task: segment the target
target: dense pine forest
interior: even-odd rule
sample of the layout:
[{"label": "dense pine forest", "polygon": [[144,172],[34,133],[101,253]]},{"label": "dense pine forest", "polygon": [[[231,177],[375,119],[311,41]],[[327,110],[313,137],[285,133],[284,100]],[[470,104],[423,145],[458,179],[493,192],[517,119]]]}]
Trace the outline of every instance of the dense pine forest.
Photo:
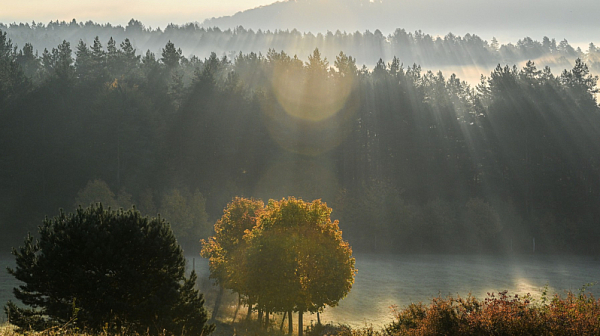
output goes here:
[{"label": "dense pine forest", "polygon": [[[15,245],[46,216],[99,198],[115,207],[135,206],[147,215],[159,212],[169,220],[189,252],[195,252],[226,204],[235,196],[278,199],[291,195],[308,200],[321,198],[332,207],[346,238],[356,251],[411,253],[434,252],[530,253],[535,238],[538,253],[598,253],[600,178],[600,111],[595,97],[597,80],[588,69],[597,50],[592,44],[586,55],[565,43],[522,41],[516,46],[491,46],[475,36],[435,38],[400,31],[385,42],[391,61],[367,60],[375,67],[361,67],[354,57],[370,58],[380,35],[332,34],[345,43],[320,45],[305,59],[275,41],[294,32],[267,33],[275,48],[264,53],[240,52],[231,56],[185,57],[177,40],[169,40],[170,27],[159,33],[164,45],[157,53],[135,49],[137,45],[120,33],[135,29],[135,22],[119,33],[72,44],[65,40],[36,54],[43,35],[31,35],[30,43],[13,44],[6,31],[39,29],[37,25],[0,28],[0,176],[0,221],[2,246]],[[501,63],[475,87],[448,73],[423,71],[418,64],[432,62],[431,57],[453,64]],[[523,58],[532,60],[547,54],[560,58],[565,53],[578,58],[567,70],[543,68],[531,60],[523,68],[511,65]],[[201,31],[206,38],[265,37],[263,32],[203,30],[192,26],[188,43],[199,43],[190,37]],[[39,27],[41,31],[71,29],[69,25],[53,24]],[[472,54],[466,44],[480,45],[480,54]],[[414,48],[395,47],[404,37]],[[158,33],[140,28],[137,37]],[[518,51],[514,59],[507,56],[510,48]],[[86,24],[75,24],[77,29],[86,29]]]},{"label": "dense pine forest", "polygon": [[170,24],[163,29],[147,27],[140,21],[131,19],[126,26],[96,23],[92,21],[79,22],[74,19],[70,22],[60,21],[4,24],[0,23],[0,29],[5,31],[14,44],[22,47],[29,42],[41,54],[45,48],[50,50],[66,40],[74,47],[81,39],[91,45],[95,37],[99,37],[104,44],[111,38],[121,42],[127,38],[141,51],[150,50],[157,53],[169,40],[183,50],[183,55],[187,57],[194,55],[202,59],[214,52],[220,57],[224,54],[233,59],[239,51],[245,54],[252,52],[265,54],[271,49],[285,52],[305,60],[314,49],[318,48],[323,56],[333,60],[341,51],[356,58],[359,68],[365,63],[372,68],[379,58],[389,63],[395,55],[406,65],[418,64],[427,68],[462,66],[493,67],[498,64],[515,64],[532,60],[540,67],[549,66],[562,69],[572,67],[576,58],[584,59],[591,71],[600,72],[600,49],[592,42],[585,48],[574,47],[565,39],[558,39],[544,36],[540,42],[526,36],[514,43],[503,44],[493,37],[489,42],[474,33],[461,36],[450,33],[443,36],[436,36],[419,30],[412,32],[399,28],[387,35],[378,30],[349,32],[337,30],[320,33],[303,32],[295,29],[275,30],[246,29],[240,25],[234,29],[221,29],[217,27],[206,27],[193,23],[181,25]]}]

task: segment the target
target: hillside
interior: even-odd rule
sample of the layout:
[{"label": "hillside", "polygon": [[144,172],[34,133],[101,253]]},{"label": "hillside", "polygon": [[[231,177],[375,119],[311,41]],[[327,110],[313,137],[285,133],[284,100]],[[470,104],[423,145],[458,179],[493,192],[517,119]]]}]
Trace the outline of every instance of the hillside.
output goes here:
[{"label": "hillside", "polygon": [[577,1],[577,9],[569,2],[559,2],[547,0],[528,2],[513,0],[504,1],[491,12],[488,1],[464,0],[450,2],[433,0],[414,1],[358,0],[288,0],[239,12],[233,15],[204,20],[202,27],[234,28],[241,25],[246,28],[267,30],[286,29],[296,29],[300,31],[322,32],[339,30],[349,32],[380,29],[383,33],[392,33],[398,26],[410,31],[422,29],[442,35],[450,31],[460,34],[476,31],[488,39],[493,34],[502,40],[522,38],[526,32],[531,37],[540,37],[545,34],[569,39],[576,43],[588,42],[593,39],[593,34],[600,26],[600,22],[594,17],[600,10],[600,2],[589,0]]}]

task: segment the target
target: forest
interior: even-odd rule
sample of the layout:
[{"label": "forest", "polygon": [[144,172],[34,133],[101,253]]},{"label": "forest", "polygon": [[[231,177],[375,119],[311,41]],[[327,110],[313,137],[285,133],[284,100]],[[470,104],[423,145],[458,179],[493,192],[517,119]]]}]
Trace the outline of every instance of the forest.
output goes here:
[{"label": "forest", "polygon": [[[513,49],[520,50],[516,59],[501,55],[510,47],[493,47],[472,35],[439,39],[397,31],[398,40],[404,36],[415,48],[395,48],[394,39],[386,39],[391,61],[369,59],[373,67],[360,66],[355,57],[367,58],[373,55],[360,52],[376,49],[353,40],[356,34],[335,34],[349,44],[316,46],[305,59],[276,43],[264,53],[243,50],[226,56],[186,57],[176,39],[168,40],[158,52],[142,51],[124,34],[73,43],[64,40],[38,54],[35,44],[12,42],[7,32],[18,28],[1,26],[0,35],[0,221],[2,246],[15,246],[28,231],[33,232],[44,216],[56,214],[60,207],[69,211],[99,194],[116,208],[134,205],[144,214],[173,211],[169,220],[188,253],[196,253],[225,206],[236,196],[276,199],[292,195],[305,200],[322,199],[333,209],[332,218],[338,219],[345,238],[355,250],[400,253],[530,253],[535,239],[536,253],[597,253],[600,186],[599,109],[596,97],[598,79],[590,74],[591,58],[598,52],[592,44],[587,54],[567,48],[568,43],[522,41]],[[498,63],[497,67],[473,86],[454,75],[422,70],[420,63],[430,62],[436,50],[447,50],[442,58],[458,65],[468,61],[460,50],[472,56],[469,61]],[[518,58],[533,59],[546,53],[558,59],[568,52],[578,59],[566,70],[550,69],[529,60],[523,68],[513,65]],[[257,33],[241,30],[231,31],[203,30],[207,36],[222,37]],[[475,57],[464,44],[480,44],[481,57]],[[274,39],[294,33],[279,32],[269,35]],[[54,30],[71,29],[58,23]],[[143,29],[136,34],[159,34]],[[29,42],[41,42],[34,33]],[[168,38],[167,28],[160,39]]]},{"label": "forest", "polygon": [[502,64],[517,64],[532,60],[541,68],[547,66],[563,69],[572,67],[576,58],[584,59],[591,71],[600,72],[600,50],[594,43],[590,43],[585,50],[573,46],[566,40],[544,36],[540,42],[526,35],[515,43],[500,43],[495,37],[488,41],[475,34],[468,33],[462,36],[450,32],[442,36],[438,36],[418,30],[412,32],[399,27],[388,35],[379,30],[351,31],[302,32],[296,29],[278,29],[274,30],[248,29],[241,27],[222,29],[216,26],[206,27],[191,23],[181,25],[169,24],[164,29],[148,27],[138,20],[131,19],[126,26],[77,21],[73,18],[71,22],[59,21],[4,24],[0,23],[0,27],[16,45],[21,47],[29,43],[41,54],[45,48],[50,50],[66,40],[74,47],[81,39],[90,45],[96,36],[105,44],[111,38],[122,42],[127,37],[138,50],[157,52],[169,41],[181,48],[184,56],[190,58],[194,56],[204,59],[214,52],[220,57],[226,55],[233,60],[239,51],[245,54],[253,52],[265,54],[271,49],[295,55],[304,60],[317,48],[325,58],[333,60],[341,51],[356,58],[359,68],[364,64],[372,68],[379,58],[389,63],[395,55],[406,65],[418,64],[427,68],[470,66],[487,68]]}]

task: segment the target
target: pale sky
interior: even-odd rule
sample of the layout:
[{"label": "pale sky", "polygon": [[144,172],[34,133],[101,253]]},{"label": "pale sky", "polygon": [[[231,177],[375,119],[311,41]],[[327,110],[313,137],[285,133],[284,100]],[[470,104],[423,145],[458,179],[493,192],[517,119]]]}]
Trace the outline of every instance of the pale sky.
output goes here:
[{"label": "pale sky", "polygon": [[132,17],[140,21],[146,26],[163,28],[170,23],[182,24],[192,22],[201,22],[207,18],[232,15],[239,11],[270,4],[276,0],[172,0],[168,1],[162,0],[106,0],[102,1],[92,0],[20,0],[14,1],[2,1],[0,13],[0,23],[11,23],[30,22],[34,20],[46,24],[51,20],[70,21],[74,18],[79,22],[91,20],[98,23],[105,23],[109,22],[113,25],[120,25],[125,26]]}]

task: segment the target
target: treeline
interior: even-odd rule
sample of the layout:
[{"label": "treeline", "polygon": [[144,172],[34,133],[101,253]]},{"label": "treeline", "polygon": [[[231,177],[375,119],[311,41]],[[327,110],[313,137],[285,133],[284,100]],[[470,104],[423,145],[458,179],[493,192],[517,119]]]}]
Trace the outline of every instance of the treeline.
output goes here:
[{"label": "treeline", "polygon": [[487,41],[474,34],[459,36],[449,33],[444,36],[433,36],[420,31],[411,32],[398,28],[391,34],[385,35],[379,30],[362,32],[330,31],[325,34],[285,30],[266,31],[247,29],[240,26],[234,29],[204,28],[193,22],[183,25],[170,24],[165,29],[146,27],[139,21],[133,19],[125,26],[87,22],[78,22],[74,19],[70,22],[51,21],[47,24],[39,23],[0,24],[0,29],[4,30],[16,45],[22,47],[27,43],[33,44],[40,53],[45,49],[50,50],[65,39],[75,46],[80,39],[90,44],[97,35],[104,42],[111,37],[119,41],[129,39],[132,45],[140,50],[159,51],[169,40],[181,48],[185,56],[194,55],[204,59],[212,52],[232,58],[231,53],[240,51],[245,54],[252,52],[266,54],[269,49],[281,50],[304,59],[317,47],[326,58],[333,59],[341,50],[357,59],[358,64],[374,64],[379,58],[388,61],[397,56],[406,64],[419,64],[425,67],[454,66],[494,66],[498,64],[513,64],[536,59],[539,65],[567,68],[573,67],[574,58],[582,58],[593,71],[600,71],[600,50],[591,42],[586,50],[572,47],[565,38],[561,41],[546,36],[539,42],[527,36],[515,43],[501,44],[495,39]]},{"label": "treeline", "polygon": [[157,55],[149,51],[140,55],[129,40],[83,43],[73,47],[66,41],[37,57],[29,44],[15,49],[5,32],[0,35],[0,187],[0,221],[4,240],[20,239],[47,215],[55,214],[60,207],[71,209],[89,181],[103,180],[114,193],[136,204],[151,204],[157,212],[171,190],[198,191],[211,221],[219,218],[225,205],[235,196],[279,199],[291,195],[308,200],[321,198],[331,206],[347,241],[358,251],[423,252],[529,252],[535,237],[537,252],[597,253],[600,185],[599,111],[595,96],[597,80],[582,60],[557,76],[548,69],[538,70],[532,61],[523,68],[499,66],[474,88],[454,76],[422,71],[418,65],[404,67],[398,57],[387,63],[380,60],[373,69],[358,68],[355,59],[341,52],[330,62],[315,49],[306,61],[272,50],[264,55],[240,53],[232,59],[211,54],[207,59],[186,58],[174,43],[168,42]]}]

